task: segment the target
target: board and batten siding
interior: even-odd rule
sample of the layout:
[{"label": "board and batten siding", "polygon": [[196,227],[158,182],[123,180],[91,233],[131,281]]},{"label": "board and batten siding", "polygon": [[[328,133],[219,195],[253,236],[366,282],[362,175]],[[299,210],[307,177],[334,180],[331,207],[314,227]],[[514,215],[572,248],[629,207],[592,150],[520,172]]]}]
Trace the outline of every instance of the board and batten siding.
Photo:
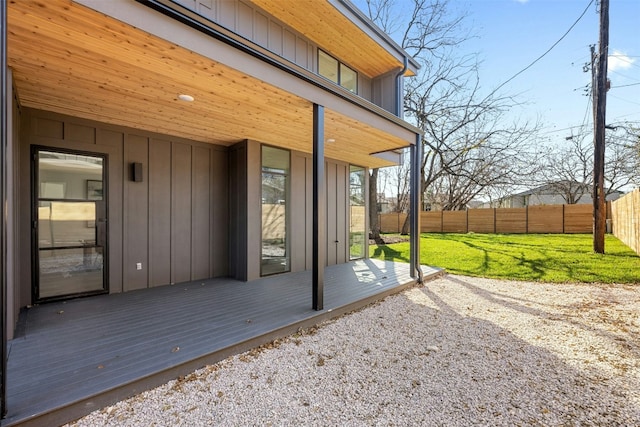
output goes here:
[{"label": "board and batten siding", "polygon": [[[230,147],[229,159],[230,177],[229,211],[230,249],[231,259],[229,275],[240,280],[254,280],[260,277],[262,207],[261,202],[261,165],[260,161],[261,145],[258,141],[245,140]],[[289,227],[288,233],[291,271],[296,272],[312,269],[312,251],[313,237],[312,233],[313,215],[312,158],[310,154],[290,150],[290,190],[287,202]],[[349,164],[326,158],[325,165],[327,238],[326,249],[327,258],[326,266],[349,262]]]},{"label": "board and batten siding", "polygon": [[[228,276],[228,171],[227,148],[59,115],[54,113],[27,109],[22,125],[21,152],[21,225],[21,273],[30,277],[22,277],[21,306],[30,304],[31,287],[30,266],[31,253],[30,222],[31,191],[29,174],[31,169],[30,146],[70,149],[107,155],[108,227],[109,256],[108,275],[110,293],[114,293],[213,277]],[[135,162],[143,164],[143,182],[133,182],[130,165]],[[142,264],[141,271],[136,268],[137,262]]]},{"label": "board and batten siding", "polygon": [[279,55],[307,69],[313,69],[315,62],[315,47],[310,40],[258,8],[254,5],[237,0],[177,0],[177,3],[222,26],[241,35],[251,41],[270,50]]},{"label": "board and batten siding", "polygon": [[[210,20],[217,23],[288,60],[317,74],[317,54],[318,46],[306,37],[254,5],[238,0],[176,0],[176,2]],[[395,73],[372,79],[357,69],[358,73],[358,95],[367,100],[375,103],[393,113],[395,106]],[[343,63],[349,65],[349,58],[336,58]]]},{"label": "board and batten siding", "polygon": [[327,239],[326,264],[331,265],[346,263],[349,259],[349,214],[348,197],[347,193],[349,186],[349,165],[342,162],[327,160],[325,163],[326,195],[326,213],[327,223],[326,227]]}]

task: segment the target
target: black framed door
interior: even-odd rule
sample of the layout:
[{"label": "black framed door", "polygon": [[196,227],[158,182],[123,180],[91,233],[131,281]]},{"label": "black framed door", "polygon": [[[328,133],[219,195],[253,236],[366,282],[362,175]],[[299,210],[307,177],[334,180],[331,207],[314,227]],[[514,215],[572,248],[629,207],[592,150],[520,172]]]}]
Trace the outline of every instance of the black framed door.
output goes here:
[{"label": "black framed door", "polygon": [[33,220],[34,274],[33,293],[35,302],[108,292],[106,273],[107,254],[106,157],[100,154],[59,150],[37,146],[33,151]]}]

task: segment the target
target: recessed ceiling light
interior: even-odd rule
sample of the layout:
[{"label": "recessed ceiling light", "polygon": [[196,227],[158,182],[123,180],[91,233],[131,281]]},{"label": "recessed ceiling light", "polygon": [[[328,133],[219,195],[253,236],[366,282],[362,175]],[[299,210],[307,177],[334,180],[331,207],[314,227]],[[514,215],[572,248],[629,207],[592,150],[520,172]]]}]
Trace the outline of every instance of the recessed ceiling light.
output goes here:
[{"label": "recessed ceiling light", "polygon": [[330,138],[325,141],[328,143],[334,143],[335,141],[335,139],[334,138]]},{"label": "recessed ceiling light", "polygon": [[194,97],[190,95],[186,94],[179,94],[178,97],[179,100],[187,102],[192,102],[194,101]]}]

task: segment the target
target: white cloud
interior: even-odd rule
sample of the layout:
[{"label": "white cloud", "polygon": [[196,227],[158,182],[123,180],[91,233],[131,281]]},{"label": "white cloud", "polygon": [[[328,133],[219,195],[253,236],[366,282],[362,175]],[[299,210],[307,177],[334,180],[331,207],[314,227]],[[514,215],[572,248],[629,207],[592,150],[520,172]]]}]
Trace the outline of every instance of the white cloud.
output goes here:
[{"label": "white cloud", "polygon": [[630,68],[635,61],[635,59],[628,56],[624,53],[617,50],[615,50],[608,56],[608,71],[613,71],[622,70]]}]

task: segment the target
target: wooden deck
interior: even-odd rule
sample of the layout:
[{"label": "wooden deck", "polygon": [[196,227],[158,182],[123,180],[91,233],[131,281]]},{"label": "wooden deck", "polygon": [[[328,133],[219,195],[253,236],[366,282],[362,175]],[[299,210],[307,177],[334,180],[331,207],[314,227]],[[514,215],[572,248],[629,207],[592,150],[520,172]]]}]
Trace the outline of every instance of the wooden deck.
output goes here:
[{"label": "wooden deck", "polygon": [[[325,273],[325,309],[317,312],[311,309],[311,273],[307,272],[277,275],[250,282],[241,282],[229,279],[213,279],[113,295],[107,295],[41,305],[22,312],[15,339],[8,343],[7,396],[8,415],[0,425],[60,425],[102,407],[190,372],[196,369],[294,332],[301,327],[306,327],[355,309],[412,285],[408,264],[369,260],[361,260],[326,268]],[[423,268],[425,279],[439,275],[442,270]]]}]

